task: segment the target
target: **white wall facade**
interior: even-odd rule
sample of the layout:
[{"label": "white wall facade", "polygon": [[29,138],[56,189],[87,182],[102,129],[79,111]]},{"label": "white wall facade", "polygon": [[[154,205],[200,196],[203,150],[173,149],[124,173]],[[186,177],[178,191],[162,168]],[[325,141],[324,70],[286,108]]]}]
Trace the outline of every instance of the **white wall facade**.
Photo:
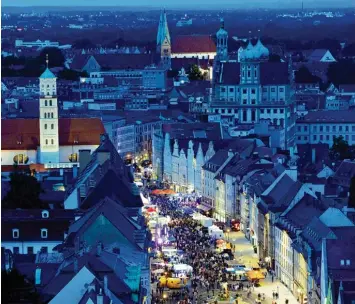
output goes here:
[{"label": "white wall facade", "polygon": [[173,53],[171,54],[171,58],[194,58],[198,57],[200,59],[212,59],[216,56],[216,52],[203,52],[199,53]]},{"label": "white wall facade", "polygon": [[275,226],[275,239],[274,237],[275,245],[275,265],[276,275],[288,288],[292,290],[293,284],[293,249],[291,245],[292,244],[292,240],[287,233],[287,232]]},{"label": "white wall facade", "polygon": [[38,242],[25,241],[21,242],[11,241],[1,242],[1,247],[11,250],[12,253],[14,253],[14,248],[18,247],[19,253],[20,254],[28,254],[28,247],[33,247],[33,253],[35,254],[40,251],[43,247],[47,247],[48,253],[52,253],[54,247],[60,244],[64,241],[64,234],[63,236],[63,240],[53,241],[48,241],[44,238],[42,242]]}]

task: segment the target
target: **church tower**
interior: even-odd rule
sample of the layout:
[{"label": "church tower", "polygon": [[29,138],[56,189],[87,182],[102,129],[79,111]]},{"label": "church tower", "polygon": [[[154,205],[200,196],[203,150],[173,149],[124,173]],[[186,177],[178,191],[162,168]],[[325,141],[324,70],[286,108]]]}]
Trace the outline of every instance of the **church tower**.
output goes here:
[{"label": "church tower", "polygon": [[56,83],[56,77],[50,70],[48,67],[48,54],[47,56],[46,62],[47,68],[39,78],[40,90],[39,118],[40,132],[40,149],[39,160],[41,164],[50,163],[59,163],[59,138],[58,115],[57,90]]},{"label": "church tower", "polygon": [[166,14],[165,9],[161,14],[159,24],[157,36],[157,52],[160,56],[161,60],[161,62],[165,67],[170,68],[171,64],[171,41],[168,26]]},{"label": "church tower", "polygon": [[226,61],[228,58],[228,33],[224,28],[224,20],[222,17],[221,21],[221,25],[216,35],[217,39],[217,57],[219,61]]}]

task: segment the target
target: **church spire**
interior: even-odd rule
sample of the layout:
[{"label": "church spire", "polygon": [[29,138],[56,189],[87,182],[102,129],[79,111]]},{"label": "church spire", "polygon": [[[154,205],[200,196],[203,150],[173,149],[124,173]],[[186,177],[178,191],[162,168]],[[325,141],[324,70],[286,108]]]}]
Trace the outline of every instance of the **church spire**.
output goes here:
[{"label": "church spire", "polygon": [[165,8],[161,13],[160,17],[158,30],[157,37],[157,53],[160,55],[163,65],[170,68],[171,48],[171,43],[166,14]]}]

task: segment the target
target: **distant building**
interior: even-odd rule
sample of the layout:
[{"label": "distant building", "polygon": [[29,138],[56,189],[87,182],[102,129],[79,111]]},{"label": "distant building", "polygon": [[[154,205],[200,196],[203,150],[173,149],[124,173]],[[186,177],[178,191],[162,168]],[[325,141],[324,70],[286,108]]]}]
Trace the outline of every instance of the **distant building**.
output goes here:
[{"label": "distant building", "polygon": [[15,163],[19,165],[37,163],[44,164],[46,168],[72,167],[74,163],[78,164],[78,153],[80,149],[85,149],[94,150],[100,144],[100,134],[104,133],[104,128],[100,119],[92,118],[59,118],[58,111],[56,78],[52,72],[47,68],[44,73],[40,76],[40,84],[39,119],[1,119],[2,131],[1,141],[2,165],[11,165]]},{"label": "distant building", "polygon": [[240,48],[238,52],[238,62],[235,60],[226,60],[226,36],[224,28],[223,31],[219,30],[218,49],[217,59],[214,65],[213,88],[213,97],[209,109],[209,115],[220,115],[220,120],[223,125],[230,127],[247,124],[248,125],[258,123],[264,120],[268,120],[270,124],[285,129],[285,148],[290,150],[291,155],[295,146],[294,137],[295,119],[296,109],[293,98],[293,91],[291,87],[292,79],[291,67],[288,63],[280,62],[268,62],[269,50],[261,43],[260,38],[254,46],[250,41],[246,48]]},{"label": "distant building", "polygon": [[171,58],[182,58],[186,57],[187,58],[197,57],[200,59],[213,59],[216,55],[216,45],[211,36],[207,35],[182,35],[177,37],[172,41],[172,45]]},{"label": "distant building", "polygon": [[166,68],[170,68],[171,64],[171,41],[166,14],[165,10],[161,13],[160,17],[156,42],[157,46],[156,51],[158,56],[160,56],[160,63]]},{"label": "distant building", "polygon": [[59,42],[52,42],[48,40],[43,41],[39,40],[30,42],[26,42],[22,40],[18,39],[16,39],[15,42],[15,48],[38,48],[40,49],[48,47],[67,48],[71,48],[71,45],[67,45],[61,46],[60,47]]},{"label": "distant building", "polygon": [[333,137],[343,136],[346,141],[351,145],[355,144],[355,112],[351,111],[310,111],[308,114],[297,119],[296,128],[296,142],[299,144],[311,143],[309,144],[326,143],[330,146],[333,146]]},{"label": "distant building", "polygon": [[308,58],[308,61],[311,62],[336,62],[336,60],[329,50],[325,49],[315,49],[310,55]]},{"label": "distant building", "polygon": [[53,252],[54,247],[62,243],[65,238],[70,225],[76,218],[76,211],[70,210],[32,210],[3,210],[1,241],[2,250],[9,249],[14,254],[36,254],[40,252]]},{"label": "distant building", "polygon": [[192,18],[189,19],[189,17],[188,19],[186,13],[185,16],[179,20],[176,24],[176,27],[182,27],[191,26],[192,24]]}]

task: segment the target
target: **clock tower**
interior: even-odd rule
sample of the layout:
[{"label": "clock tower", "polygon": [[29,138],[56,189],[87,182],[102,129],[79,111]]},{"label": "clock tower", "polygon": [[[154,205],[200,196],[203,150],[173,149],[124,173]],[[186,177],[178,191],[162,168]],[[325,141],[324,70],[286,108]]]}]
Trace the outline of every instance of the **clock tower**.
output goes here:
[{"label": "clock tower", "polygon": [[48,56],[47,54],[46,65],[47,65],[46,69],[39,78],[40,90],[39,110],[40,144],[39,162],[43,164],[50,163],[59,163],[59,135],[58,112],[56,77],[50,70],[48,67]]}]

